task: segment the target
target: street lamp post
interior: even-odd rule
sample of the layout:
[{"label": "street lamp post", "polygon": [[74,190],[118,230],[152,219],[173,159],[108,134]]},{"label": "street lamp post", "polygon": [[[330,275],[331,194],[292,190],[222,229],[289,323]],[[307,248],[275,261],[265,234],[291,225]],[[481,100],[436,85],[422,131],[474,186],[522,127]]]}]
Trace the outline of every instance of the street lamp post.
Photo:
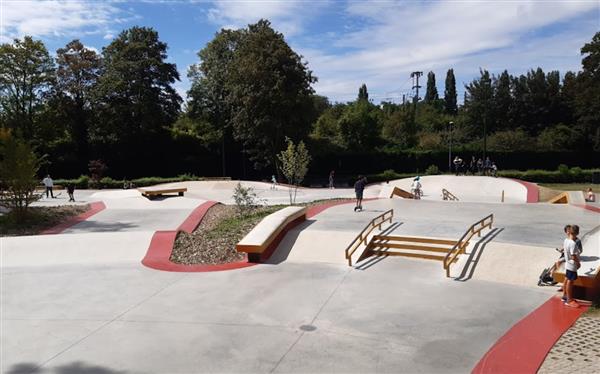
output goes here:
[{"label": "street lamp post", "polygon": [[452,131],[453,121],[451,121],[448,123],[449,133],[449,150],[448,169],[451,174],[452,172],[452,167],[451,169],[452,161]]}]

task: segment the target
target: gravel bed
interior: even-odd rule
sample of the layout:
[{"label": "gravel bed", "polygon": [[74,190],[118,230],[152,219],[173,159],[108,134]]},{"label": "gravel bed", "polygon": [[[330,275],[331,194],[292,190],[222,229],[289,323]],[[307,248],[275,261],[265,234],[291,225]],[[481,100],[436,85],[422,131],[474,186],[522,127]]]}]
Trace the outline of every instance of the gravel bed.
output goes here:
[{"label": "gravel bed", "polygon": [[235,245],[267,215],[282,207],[265,207],[257,208],[251,216],[240,220],[237,216],[236,206],[217,204],[210,208],[199,225],[193,233],[180,232],[176,239],[170,259],[173,263],[188,264],[221,264],[239,261],[245,259],[245,254],[236,252]]},{"label": "gravel bed", "polygon": [[12,213],[0,214],[0,236],[13,236],[36,235],[43,231],[61,223],[70,218],[78,215],[88,210],[90,205],[62,205],[64,206],[41,207],[29,207],[26,219],[22,222],[17,222]]}]

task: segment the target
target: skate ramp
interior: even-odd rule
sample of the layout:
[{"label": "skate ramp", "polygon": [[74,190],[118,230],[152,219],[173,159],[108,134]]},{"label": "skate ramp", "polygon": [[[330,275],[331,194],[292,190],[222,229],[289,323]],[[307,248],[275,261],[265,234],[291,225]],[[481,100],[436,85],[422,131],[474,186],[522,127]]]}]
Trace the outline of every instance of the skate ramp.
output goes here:
[{"label": "skate ramp", "polygon": [[[440,175],[436,176],[427,176],[421,177],[421,181],[423,193],[422,199],[429,200],[443,201],[442,189],[446,189],[454,195],[462,202],[478,202],[501,203],[503,194],[505,203],[527,203],[527,188],[517,181],[505,178],[498,178],[482,176],[457,176]],[[403,178],[405,179],[394,180],[381,186],[380,198],[388,198],[395,187],[408,191],[410,191],[413,178]]]}]

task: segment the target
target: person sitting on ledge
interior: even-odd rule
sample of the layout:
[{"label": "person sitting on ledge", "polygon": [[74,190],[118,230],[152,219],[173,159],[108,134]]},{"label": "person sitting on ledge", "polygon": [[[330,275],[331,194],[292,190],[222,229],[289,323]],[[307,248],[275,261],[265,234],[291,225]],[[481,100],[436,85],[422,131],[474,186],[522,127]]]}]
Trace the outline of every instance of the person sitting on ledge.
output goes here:
[{"label": "person sitting on ledge", "polygon": [[585,198],[585,201],[588,202],[594,202],[596,201],[594,192],[593,192],[592,188],[588,188]]}]

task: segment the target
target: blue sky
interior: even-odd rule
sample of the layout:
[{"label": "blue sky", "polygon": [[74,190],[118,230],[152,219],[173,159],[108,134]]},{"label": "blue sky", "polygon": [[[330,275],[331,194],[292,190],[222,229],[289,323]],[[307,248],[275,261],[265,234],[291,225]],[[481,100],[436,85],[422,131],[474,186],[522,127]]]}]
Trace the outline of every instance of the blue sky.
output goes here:
[{"label": "blue sky", "polygon": [[100,51],[122,30],[135,25],[154,27],[168,45],[169,61],[176,63],[182,79],[175,87],[184,97],[189,85],[186,75],[188,66],[198,61],[196,54],[221,28],[239,28],[263,18],[269,19],[297,52],[303,56],[319,80],[315,87],[317,93],[327,96],[333,101],[347,101],[355,98],[360,84],[366,83],[371,97],[377,102],[384,99],[399,101],[403,94],[410,94],[411,82],[409,78],[410,71],[435,71],[439,93],[443,94],[445,74],[448,68],[454,68],[460,96],[464,85],[477,76],[481,67],[497,74],[505,69],[516,75],[538,66],[546,70],[579,70],[581,58],[578,50],[600,29],[600,1],[423,1],[336,1],[330,0],[294,1],[98,1],[44,1],[0,0],[0,42],[9,42],[11,38],[31,35],[43,41],[52,53],[76,37],[87,46]]}]

